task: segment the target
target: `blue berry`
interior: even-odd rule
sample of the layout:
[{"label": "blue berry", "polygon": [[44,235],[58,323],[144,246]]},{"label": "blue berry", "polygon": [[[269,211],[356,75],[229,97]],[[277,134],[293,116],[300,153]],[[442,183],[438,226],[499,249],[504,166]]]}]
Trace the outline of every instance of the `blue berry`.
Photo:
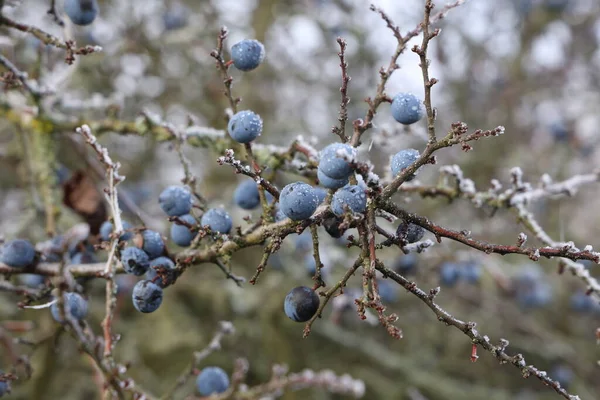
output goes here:
[{"label": "blue berry", "polygon": [[229,378],[225,371],[218,367],[205,367],[196,378],[196,387],[201,396],[209,396],[213,394],[219,394],[225,392],[229,387],[230,383]]},{"label": "blue berry", "polygon": [[[6,394],[10,393],[10,389],[9,382],[7,381],[0,381],[0,397],[2,397]],[[0,375],[4,374],[4,373],[1,369],[0,371]]]},{"label": "blue berry", "polygon": [[378,286],[379,294],[381,298],[384,302],[391,303],[397,302],[399,298],[398,286],[390,281],[391,280],[385,279],[387,280],[378,280]]},{"label": "blue berry", "polygon": [[186,6],[181,3],[176,3],[169,7],[163,15],[163,23],[166,31],[180,29],[186,26],[188,22],[188,15],[190,11]]},{"label": "blue berry", "polygon": [[335,179],[331,178],[324,174],[320,168],[319,168],[317,172],[317,176],[319,181],[319,184],[324,187],[330,189],[337,189],[342,187],[348,184],[349,179],[347,177],[340,179]]},{"label": "blue berry", "polygon": [[[395,177],[401,173],[404,170],[410,166],[419,158],[420,154],[418,150],[414,149],[405,149],[397,153],[392,157],[391,164],[391,169],[393,177]],[[406,179],[408,181],[413,180],[418,172],[416,170],[415,173],[411,176]]]},{"label": "blue berry", "polygon": [[461,277],[467,282],[473,284],[477,283],[481,279],[482,271],[481,266],[473,262],[468,262],[463,265],[461,272]]},{"label": "blue berry", "polygon": [[142,250],[136,247],[126,247],[121,253],[121,262],[125,271],[128,273],[138,276],[143,275],[147,271],[149,267],[150,261],[148,254]]},{"label": "blue berry", "polygon": [[347,206],[351,212],[360,213],[366,210],[367,197],[363,188],[358,185],[349,185],[340,189],[334,193],[331,205],[332,212],[336,215],[339,216],[343,215]]},{"label": "blue berry", "polygon": [[230,216],[224,209],[220,208],[213,208],[204,213],[201,219],[201,226],[209,226],[211,231],[220,233],[225,234],[229,233],[233,226],[232,221]]},{"label": "blue berry", "polygon": [[[105,221],[100,228],[100,236],[101,240],[106,241],[110,241],[110,235],[113,233],[114,227],[111,221]],[[120,236],[119,241],[125,241],[130,240],[133,236],[133,232],[125,232]],[[131,224],[124,220],[122,222],[123,228],[125,231],[129,230],[133,228]]]},{"label": "blue berry", "polygon": [[580,312],[588,312],[594,308],[594,300],[589,296],[582,292],[578,292],[571,295],[570,300],[570,307],[573,311]]},{"label": "blue berry", "polygon": [[[196,232],[191,231],[188,227],[184,225],[180,225],[174,222],[171,226],[170,231],[171,240],[179,246],[185,247],[189,246],[196,235]],[[179,218],[183,221],[195,226],[197,223],[196,219],[190,214],[179,216]]]},{"label": "blue berry", "polygon": [[163,291],[161,287],[149,280],[140,280],[134,287],[132,293],[132,301],[135,309],[143,313],[150,313],[156,311],[161,305],[163,298]]},{"label": "blue berry", "polygon": [[233,195],[234,203],[243,209],[248,210],[256,208],[260,203],[259,190],[257,185],[255,181],[251,179],[247,179],[240,183],[237,187]]},{"label": "blue berry", "polygon": [[317,196],[318,200],[318,204],[322,204],[325,199],[327,195],[327,191],[325,189],[321,188],[314,188],[314,191]]},{"label": "blue berry", "polygon": [[405,239],[407,243],[414,243],[420,241],[423,237],[425,233],[425,229],[420,226],[412,223],[403,222],[397,227],[396,234],[399,238]]},{"label": "blue berry", "polygon": [[418,261],[418,257],[413,253],[408,254],[404,255],[399,258],[395,261],[393,265],[393,269],[397,272],[402,275],[406,275],[410,274],[414,272],[417,266]]},{"label": "blue berry", "polygon": [[97,0],[65,0],[64,4],[64,8],[65,12],[72,22],[77,25],[88,25],[92,23],[95,19],[98,13],[98,5]]},{"label": "blue berry", "polygon": [[315,291],[305,286],[301,286],[293,289],[286,296],[284,303],[284,311],[287,316],[294,321],[299,322],[305,322],[311,319],[317,311],[319,306],[320,300]]},{"label": "blue berry", "polygon": [[19,277],[19,281],[26,286],[33,288],[37,288],[43,284],[45,279],[44,276],[36,274],[20,274]]},{"label": "blue berry", "polygon": [[566,126],[565,125],[562,121],[557,121],[553,123],[549,126],[549,128],[550,132],[555,141],[559,142],[563,142],[568,140],[569,136],[569,133]]},{"label": "blue berry", "polygon": [[[171,285],[175,281],[177,272],[176,270],[175,263],[170,259],[166,257],[162,256],[155,259],[150,262],[150,266],[146,274],[146,279],[152,281],[156,284],[162,288]],[[157,269],[161,269],[161,275],[157,274]]]},{"label": "blue berry", "polygon": [[328,216],[323,220],[322,224],[328,234],[332,237],[338,239],[342,237],[346,230],[341,228],[341,224],[343,221],[343,217],[333,216]]},{"label": "blue berry", "polygon": [[318,205],[318,198],[312,186],[302,182],[297,182],[286,185],[280,193],[280,209],[285,216],[295,221],[304,220],[310,218],[315,211]]},{"label": "blue berry", "polygon": [[159,198],[159,204],[162,210],[169,216],[178,216],[190,213],[192,205],[192,197],[190,192],[187,188],[179,186],[169,186],[160,193]]},{"label": "blue berry", "polygon": [[539,308],[548,305],[552,299],[552,286],[546,282],[540,281],[536,281],[534,285],[528,289],[522,289],[517,292],[516,297],[517,301],[521,307],[526,309],[535,308]]},{"label": "blue berry", "polygon": [[146,252],[150,259],[156,258],[160,256],[164,253],[165,247],[164,241],[159,233],[151,230],[146,230],[141,232],[142,238],[142,244],[141,248]]},{"label": "blue berry", "polygon": [[569,366],[565,365],[559,365],[552,368],[549,374],[550,378],[559,382],[561,387],[567,389],[572,382],[575,377],[573,370]]},{"label": "blue berry", "polygon": [[228,131],[233,140],[239,143],[250,143],[262,134],[263,122],[259,115],[249,110],[244,110],[237,113],[231,118],[228,124]]},{"label": "blue berry", "polygon": [[307,252],[311,250],[313,246],[312,235],[308,229],[299,234],[291,235],[294,239],[295,246],[295,250],[299,252]]},{"label": "blue berry", "polygon": [[346,158],[353,160],[355,159],[357,153],[355,148],[347,144],[337,143],[332,143],[320,151],[320,159],[318,167],[321,171],[324,174],[330,178],[335,179],[344,179],[349,177],[352,172],[352,167],[349,161],[346,161]]},{"label": "blue berry", "polygon": [[242,71],[249,71],[258,67],[263,61],[265,57],[265,49],[263,44],[256,40],[245,39],[233,45],[231,49],[231,58],[236,68]]},{"label": "blue berry", "polygon": [[33,264],[36,254],[33,245],[28,240],[18,239],[6,242],[0,250],[0,261],[11,267],[18,268],[22,268]]},{"label": "blue berry", "polygon": [[[75,320],[80,320],[84,319],[87,314],[88,310],[88,305],[86,300],[82,296],[77,293],[72,292],[68,292],[63,294],[64,304],[65,313],[69,313]],[[60,314],[58,304],[56,301],[51,307],[51,313],[55,321],[61,323],[65,322],[60,318]]]},{"label": "blue berry", "polygon": [[92,264],[97,262],[97,258],[94,253],[91,252],[87,250],[83,250],[85,251],[78,252],[74,254],[71,258],[70,263],[73,264]]},{"label": "blue berry", "polygon": [[424,117],[424,108],[422,102],[414,95],[410,93],[400,93],[394,97],[391,106],[391,113],[395,120],[405,125],[409,125],[417,122]]},{"label": "blue berry", "polygon": [[460,275],[460,269],[455,263],[447,262],[440,265],[440,281],[443,285],[448,286],[453,286],[459,281]]},{"label": "blue berry", "polygon": [[549,11],[554,12],[562,12],[566,10],[569,5],[569,0],[545,0],[544,3],[545,8]]}]

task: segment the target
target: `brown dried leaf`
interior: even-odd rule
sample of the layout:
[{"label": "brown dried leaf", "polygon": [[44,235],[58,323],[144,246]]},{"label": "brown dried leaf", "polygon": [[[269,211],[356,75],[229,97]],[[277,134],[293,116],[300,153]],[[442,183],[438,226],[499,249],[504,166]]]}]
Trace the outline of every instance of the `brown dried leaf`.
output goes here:
[{"label": "brown dried leaf", "polygon": [[98,233],[101,225],[107,219],[107,212],[102,193],[98,189],[92,179],[82,171],[76,171],[71,177],[63,186],[63,203],[85,219],[90,226],[90,233],[94,235]]}]

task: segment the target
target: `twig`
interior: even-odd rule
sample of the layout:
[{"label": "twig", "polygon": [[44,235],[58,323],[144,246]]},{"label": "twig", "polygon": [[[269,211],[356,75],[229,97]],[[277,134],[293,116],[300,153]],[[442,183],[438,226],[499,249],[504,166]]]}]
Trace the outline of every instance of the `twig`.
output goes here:
[{"label": "twig", "polygon": [[118,198],[117,185],[126,178],[123,176],[119,175],[120,164],[111,159],[107,149],[101,146],[86,124],[76,130],[78,134],[82,135],[86,141],[98,155],[100,160],[106,168],[106,176],[108,180],[108,187],[105,194],[110,207],[114,223],[114,231],[111,239],[109,256],[105,266],[104,275],[106,282],[106,304],[105,317],[102,323],[104,335],[104,358],[112,361],[112,351],[113,347],[112,334],[112,323],[116,306],[116,301],[117,289],[114,278],[116,269],[115,265],[117,262],[115,257],[119,239],[124,230]]},{"label": "twig", "polygon": [[422,24],[423,36],[421,47],[414,46],[412,50],[420,56],[420,66],[422,71],[425,95],[424,102],[427,115],[427,126],[429,138],[429,142],[436,142],[435,125],[435,116],[431,101],[431,88],[438,82],[435,78],[429,79],[429,61],[427,58],[428,45],[430,40],[438,35],[441,30],[437,29],[430,33],[430,23],[431,11],[434,7],[432,0],[427,0],[424,7],[424,16]]},{"label": "twig", "polygon": [[434,301],[436,296],[439,292],[439,288],[432,290],[429,294],[418,288],[414,282],[411,282],[397,273],[387,268],[383,264],[378,263],[376,268],[387,277],[395,281],[417,297],[422,301],[436,314],[438,321],[445,323],[448,326],[453,326],[462,332],[470,338],[473,344],[479,346],[489,352],[502,363],[509,363],[517,367],[525,378],[533,375],[546,385],[552,388],[559,394],[565,398],[571,400],[579,400],[578,396],[569,394],[565,389],[561,388],[560,383],[548,377],[545,371],[542,371],[532,365],[527,365],[521,353],[514,356],[509,356],[505,351],[508,344],[507,340],[501,339],[499,345],[493,345],[487,335],[480,334],[476,328],[476,322],[465,322],[452,316],[452,315],[443,309]]},{"label": "twig", "polygon": [[165,400],[174,398],[175,392],[186,383],[188,379],[192,376],[202,360],[203,360],[212,353],[221,349],[221,342],[224,336],[233,334],[235,332],[233,324],[227,321],[221,321],[219,324],[219,329],[213,337],[208,346],[202,350],[194,353],[192,360],[188,366],[176,380],[174,384],[160,399]]},{"label": "twig", "polygon": [[338,55],[340,59],[340,65],[342,77],[342,86],[340,87],[341,97],[339,116],[338,120],[339,122],[339,127],[335,125],[332,129],[332,132],[340,137],[340,139],[343,143],[347,142],[349,138],[346,136],[345,131],[346,124],[348,117],[347,107],[350,101],[350,100],[347,94],[348,88],[348,84],[351,79],[347,72],[348,65],[345,59],[345,51],[347,44],[341,37],[337,37],[337,42],[340,47],[340,51]]}]

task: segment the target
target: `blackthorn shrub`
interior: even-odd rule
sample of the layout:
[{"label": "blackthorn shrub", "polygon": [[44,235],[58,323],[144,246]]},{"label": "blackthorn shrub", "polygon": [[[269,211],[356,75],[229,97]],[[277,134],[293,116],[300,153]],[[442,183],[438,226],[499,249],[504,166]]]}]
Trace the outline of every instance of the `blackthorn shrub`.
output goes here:
[{"label": "blackthorn shrub", "polygon": [[195,1],[0,0],[0,202],[0,368],[0,395],[17,398],[170,399],[272,399],[296,391],[295,398],[466,399],[593,398],[600,388],[592,373],[597,361],[595,331],[600,315],[599,254],[594,219],[598,211],[598,78],[599,10],[593,1],[417,1],[368,3],[357,1]]}]

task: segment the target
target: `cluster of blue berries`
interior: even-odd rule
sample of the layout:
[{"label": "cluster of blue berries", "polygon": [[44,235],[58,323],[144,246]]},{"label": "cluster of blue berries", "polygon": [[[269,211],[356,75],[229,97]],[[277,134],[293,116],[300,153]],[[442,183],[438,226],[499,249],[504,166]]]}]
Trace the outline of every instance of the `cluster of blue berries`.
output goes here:
[{"label": "cluster of blue berries", "polygon": [[471,284],[475,284],[479,282],[482,274],[481,266],[472,261],[459,263],[451,262],[446,262],[441,265],[439,271],[440,283],[446,286],[451,287],[456,285],[461,280]]},{"label": "cluster of blue berries", "polygon": [[97,16],[99,9],[98,5],[97,0],[65,0],[64,4],[64,8],[65,12],[69,18],[74,24],[79,25],[89,25],[94,21]]}]

